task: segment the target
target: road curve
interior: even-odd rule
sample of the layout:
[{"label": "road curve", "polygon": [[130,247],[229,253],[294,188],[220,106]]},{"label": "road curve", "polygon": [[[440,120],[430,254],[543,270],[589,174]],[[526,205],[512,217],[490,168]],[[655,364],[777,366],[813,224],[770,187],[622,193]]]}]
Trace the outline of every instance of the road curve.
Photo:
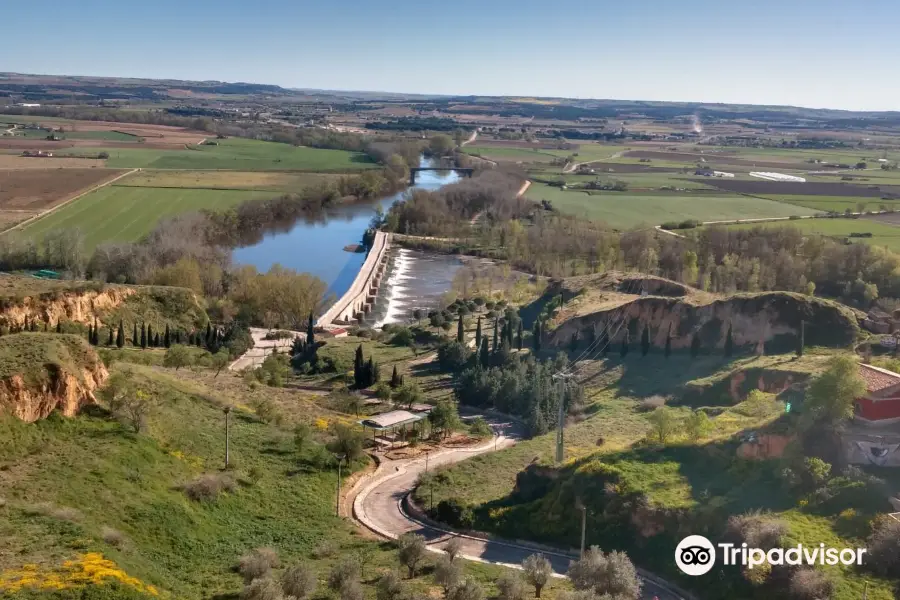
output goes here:
[{"label": "road curve", "polygon": [[[461,555],[466,559],[518,568],[526,557],[536,552],[536,548],[495,538],[488,540],[462,535],[425,524],[408,515],[401,505],[403,498],[413,490],[419,474],[426,469],[426,459],[418,458],[404,461],[386,461],[360,490],[353,501],[353,514],[362,524],[382,537],[394,539],[405,533],[414,532],[425,537],[430,550],[437,552],[453,537],[458,537],[462,543]],[[484,415],[485,419],[498,435],[478,447],[442,451],[428,457],[428,469],[461,461],[476,455],[509,447],[522,437],[516,424],[496,417]],[[661,600],[683,600],[686,596],[668,587],[651,575],[652,580],[642,575],[644,585],[642,597],[649,600],[655,597]],[[558,577],[567,571],[572,556],[563,551],[553,552],[542,550],[543,554],[549,559]]]}]

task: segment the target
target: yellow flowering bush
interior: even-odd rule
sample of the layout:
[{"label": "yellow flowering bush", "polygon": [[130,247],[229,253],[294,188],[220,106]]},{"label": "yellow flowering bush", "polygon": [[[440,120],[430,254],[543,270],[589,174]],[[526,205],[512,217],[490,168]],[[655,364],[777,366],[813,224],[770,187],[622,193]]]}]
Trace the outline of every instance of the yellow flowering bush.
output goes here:
[{"label": "yellow flowering bush", "polygon": [[112,561],[103,557],[102,553],[87,553],[74,560],[65,561],[59,569],[43,569],[35,564],[27,564],[16,570],[10,570],[0,573],[0,592],[16,592],[25,588],[34,588],[44,590],[60,590],[90,586],[101,586],[111,581],[115,581],[154,596],[158,596],[159,592],[154,586],[145,584],[136,578],[129,576]]}]

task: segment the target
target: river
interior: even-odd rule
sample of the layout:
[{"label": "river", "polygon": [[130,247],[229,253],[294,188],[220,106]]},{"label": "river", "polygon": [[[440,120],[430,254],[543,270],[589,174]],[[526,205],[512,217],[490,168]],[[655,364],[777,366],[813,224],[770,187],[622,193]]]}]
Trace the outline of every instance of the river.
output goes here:
[{"label": "river", "polygon": [[[233,250],[234,263],[254,265],[259,271],[266,271],[274,264],[319,276],[328,286],[328,294],[337,299],[349,288],[365,259],[365,253],[345,252],[345,246],[359,243],[364,232],[379,205],[386,213],[395,201],[404,199],[405,190],[373,202],[338,206],[329,211],[325,218],[316,222],[298,221],[289,231],[267,234],[258,243]],[[428,309],[438,305],[440,296],[449,288],[455,272],[461,264],[456,257],[396,248],[391,250],[385,281],[378,295],[374,309],[369,318],[370,324],[380,325],[405,320],[414,308]],[[434,190],[459,180],[459,175],[454,171],[426,171],[417,173],[415,189]],[[433,164],[423,157],[419,166],[428,167]]]}]

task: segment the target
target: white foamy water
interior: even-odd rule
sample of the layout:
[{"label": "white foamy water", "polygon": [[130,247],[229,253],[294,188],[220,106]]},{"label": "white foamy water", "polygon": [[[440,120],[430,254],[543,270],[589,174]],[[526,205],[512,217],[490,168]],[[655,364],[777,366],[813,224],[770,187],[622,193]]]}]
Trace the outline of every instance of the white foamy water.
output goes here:
[{"label": "white foamy water", "polygon": [[386,324],[405,323],[409,321],[415,309],[420,309],[425,313],[439,307],[441,303],[441,296],[450,289],[455,273],[462,264],[457,257],[401,248],[390,255],[384,282],[379,289],[373,309],[366,318],[367,323],[373,323],[375,328],[379,328]]}]

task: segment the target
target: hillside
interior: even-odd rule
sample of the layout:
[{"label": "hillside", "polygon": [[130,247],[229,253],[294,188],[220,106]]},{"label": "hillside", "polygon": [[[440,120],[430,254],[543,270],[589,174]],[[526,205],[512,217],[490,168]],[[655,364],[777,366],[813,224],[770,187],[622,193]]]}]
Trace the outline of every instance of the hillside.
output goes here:
[{"label": "hillside", "polygon": [[107,380],[108,372],[97,355],[84,338],[73,335],[49,333],[19,333],[0,337],[0,413],[8,412],[27,422],[45,418],[56,409],[68,417],[74,416],[85,406],[96,402],[95,391]]},{"label": "hillside", "polygon": [[144,322],[160,324],[169,323],[187,330],[204,326],[208,318],[197,297],[188,289],[157,286],[136,286],[90,282],[55,281],[23,276],[0,275],[0,327],[20,326],[33,321],[53,327],[59,322],[89,325],[96,320],[102,325],[117,325],[121,319],[127,325]]},{"label": "hillside", "polygon": [[562,295],[564,303],[551,321],[553,327],[548,339],[549,345],[561,347],[570,343],[574,334],[582,339],[599,334],[607,323],[613,343],[619,343],[627,334],[633,344],[638,342],[645,327],[649,327],[650,343],[657,348],[665,347],[669,335],[672,350],[688,349],[697,336],[703,352],[723,348],[731,328],[734,347],[771,352],[784,351],[795,347],[802,320],[805,324],[805,338],[808,345],[835,347],[850,347],[859,335],[857,316],[852,309],[832,301],[790,292],[739,293],[730,295],[709,294],[669,280],[637,274],[606,273],[602,275],[565,279],[548,288],[543,301]]}]

